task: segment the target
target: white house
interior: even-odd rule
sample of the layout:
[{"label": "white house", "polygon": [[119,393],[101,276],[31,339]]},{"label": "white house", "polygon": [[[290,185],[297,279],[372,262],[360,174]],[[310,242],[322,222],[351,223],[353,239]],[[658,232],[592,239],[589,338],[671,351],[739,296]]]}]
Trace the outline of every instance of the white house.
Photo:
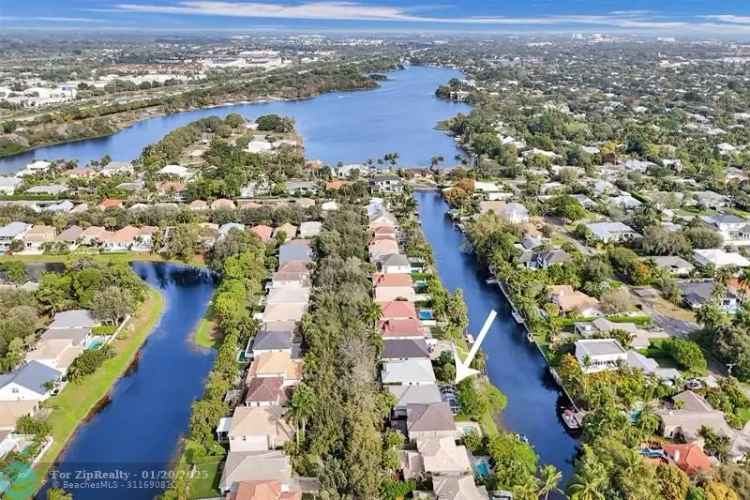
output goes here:
[{"label": "white house", "polygon": [[750,266],[750,260],[749,260],[738,253],[731,252],[727,252],[722,249],[697,249],[693,251],[693,256],[698,265],[705,266],[711,265],[717,268],[730,266],[741,267],[746,267]]},{"label": "white house", "polygon": [[22,183],[22,179],[16,177],[0,176],[0,193],[7,196],[13,195],[17,187]]},{"label": "white house", "polygon": [[13,241],[18,239],[22,239],[30,229],[32,225],[21,222],[12,222],[4,226],[0,227],[0,250],[5,251],[8,249]]},{"label": "white house", "polygon": [[593,234],[595,238],[604,243],[617,242],[626,241],[638,237],[638,233],[624,223],[618,222],[598,222],[586,224],[585,227]]},{"label": "white house", "polygon": [[704,216],[703,220],[714,227],[722,236],[724,244],[729,244],[738,246],[745,245],[750,245],[750,221],[744,218],[731,214],[720,214],[711,216]]},{"label": "white house", "polygon": [[0,401],[41,401],[46,399],[50,396],[53,386],[59,381],[62,376],[61,372],[37,361],[32,361],[25,364],[21,367],[7,374],[0,376]]},{"label": "white house", "polygon": [[385,274],[409,274],[411,271],[411,266],[407,257],[402,254],[399,253],[387,255],[382,259],[381,266],[381,271]]},{"label": "white house", "polygon": [[619,362],[627,362],[627,351],[614,339],[588,339],[575,341],[575,355],[584,373],[592,373],[617,368]]},{"label": "white house", "polygon": [[190,170],[186,167],[179,165],[174,164],[170,164],[165,166],[157,172],[162,175],[166,175],[175,176],[184,179],[189,178],[191,175]]}]

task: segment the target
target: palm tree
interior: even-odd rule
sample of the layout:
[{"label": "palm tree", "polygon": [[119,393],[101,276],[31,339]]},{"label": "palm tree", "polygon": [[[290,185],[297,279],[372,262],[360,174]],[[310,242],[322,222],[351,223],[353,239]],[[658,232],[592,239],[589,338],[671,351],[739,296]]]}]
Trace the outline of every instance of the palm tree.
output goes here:
[{"label": "palm tree", "polygon": [[553,465],[546,465],[541,468],[539,476],[540,476],[540,481],[539,496],[543,495],[545,500],[548,500],[549,494],[552,492],[558,492],[562,491],[557,487],[562,477],[561,472]]},{"label": "palm tree", "polygon": [[513,488],[513,498],[520,500],[538,500],[538,483],[537,479],[530,475],[522,484],[520,484]]},{"label": "palm tree", "polygon": [[303,382],[296,387],[292,395],[287,413],[287,417],[295,424],[297,428],[296,437],[297,445],[299,445],[300,430],[303,435],[305,433],[307,421],[312,416],[314,409],[313,408],[316,396],[311,388]]}]

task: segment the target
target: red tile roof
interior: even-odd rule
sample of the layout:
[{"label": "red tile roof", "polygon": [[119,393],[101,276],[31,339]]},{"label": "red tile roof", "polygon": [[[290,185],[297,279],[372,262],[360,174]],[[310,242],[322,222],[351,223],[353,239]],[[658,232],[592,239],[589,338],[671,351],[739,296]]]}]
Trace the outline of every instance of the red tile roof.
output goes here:
[{"label": "red tile roof", "polygon": [[711,469],[711,463],[709,458],[704,452],[700,446],[694,443],[686,444],[664,444],[663,449],[674,461],[677,466],[690,475],[703,471],[707,471]]},{"label": "red tile roof", "polygon": [[407,337],[424,336],[425,332],[419,320],[413,319],[389,319],[379,321],[379,327],[384,337]]},{"label": "red tile roof", "polygon": [[406,301],[390,301],[381,305],[381,319],[417,318],[417,313],[413,303]]},{"label": "red tile roof", "polygon": [[394,287],[413,286],[413,282],[410,274],[393,273],[391,274],[375,273],[373,276],[373,285],[376,287]]}]

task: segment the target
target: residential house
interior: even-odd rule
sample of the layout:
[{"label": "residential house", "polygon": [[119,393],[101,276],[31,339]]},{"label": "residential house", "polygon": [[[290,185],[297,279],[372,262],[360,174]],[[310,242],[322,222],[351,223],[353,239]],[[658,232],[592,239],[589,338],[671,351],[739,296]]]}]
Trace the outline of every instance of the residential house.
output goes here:
[{"label": "residential house", "polygon": [[40,254],[43,252],[45,244],[51,243],[55,241],[56,234],[56,230],[53,226],[39,225],[33,225],[23,236],[21,239],[24,245],[23,253],[34,254]]},{"label": "residential house", "polygon": [[421,339],[389,338],[384,339],[383,353],[381,357],[384,361],[392,361],[419,358],[426,359],[430,359],[430,350],[425,340]]},{"label": "residential house", "polygon": [[700,208],[717,210],[726,207],[729,201],[728,197],[712,191],[703,191],[699,192],[694,192],[693,195],[695,202]]},{"label": "residential house", "polygon": [[112,161],[100,169],[100,174],[107,177],[111,177],[117,175],[132,175],[134,171],[133,165],[129,162],[116,161]]},{"label": "residential house", "polygon": [[269,226],[265,225],[257,225],[250,228],[251,232],[258,236],[261,241],[266,242],[270,241],[273,235],[273,228]]},{"label": "residential house", "polygon": [[235,231],[244,232],[245,230],[245,225],[238,223],[226,223],[221,225],[218,230],[219,234],[219,238],[222,239],[226,237],[231,231]]},{"label": "residential house", "polygon": [[438,438],[425,438],[416,440],[417,450],[421,454],[425,473],[432,475],[463,476],[471,473],[472,469],[467,450],[464,446],[457,446],[455,442],[455,437],[440,437]]},{"label": "residential house", "polygon": [[229,428],[228,435],[230,452],[241,452],[270,450],[280,448],[293,436],[293,431],[283,418],[285,409],[277,406],[262,406],[258,407],[238,406],[234,411]]},{"label": "residential house", "polygon": [[192,175],[190,171],[187,167],[179,165],[174,164],[170,164],[165,166],[158,171],[158,174],[165,176],[176,177],[183,179],[188,179]]},{"label": "residential house", "polygon": [[599,222],[597,223],[593,223],[585,224],[585,226],[593,235],[597,240],[603,243],[616,243],[628,241],[641,236],[638,233],[624,223],[618,222]]},{"label": "residential house", "polygon": [[261,330],[255,336],[249,340],[245,353],[246,358],[252,358],[261,354],[269,352],[286,352],[291,356],[294,336],[294,331],[291,329],[284,331],[275,331]]},{"label": "residential house", "polygon": [[370,230],[374,230],[381,226],[389,226],[394,228],[398,226],[398,222],[395,216],[384,210],[380,209],[369,216],[370,221],[368,227]]},{"label": "residential house", "polygon": [[723,412],[716,410],[701,396],[690,390],[686,390],[672,397],[673,405],[656,411],[662,422],[661,432],[663,436],[672,439],[681,439],[687,442],[699,441],[701,427],[706,426],[723,436],[732,436],[735,432],[726,421]]},{"label": "residential house", "polygon": [[298,261],[308,263],[312,262],[313,258],[313,252],[309,240],[292,240],[279,247],[279,265],[282,266],[287,263],[294,261]]},{"label": "residential house", "polygon": [[[712,278],[707,280],[691,281],[681,281],[676,284],[681,291],[683,302],[689,307],[695,310],[699,309],[709,302],[713,301],[717,284]],[[740,304],[739,297],[732,290],[728,289],[718,297],[719,301],[719,305],[723,311],[729,314],[734,314],[739,310]]]},{"label": "residential house", "polygon": [[289,223],[285,223],[278,227],[273,231],[273,237],[276,238],[283,233],[285,237],[285,242],[287,242],[295,238],[296,238],[298,229],[297,227]]},{"label": "residential house", "polygon": [[82,309],[74,309],[59,312],[55,314],[52,322],[48,326],[48,330],[90,329],[100,325],[100,321],[96,320],[90,310]]},{"label": "residential house", "polygon": [[281,450],[268,450],[264,451],[232,452],[228,453],[219,484],[219,488],[222,493],[228,493],[236,483],[243,481],[276,481],[287,482],[291,480],[292,471],[288,456]]},{"label": "residential house", "polygon": [[278,304],[271,304],[267,305],[261,317],[264,322],[293,321],[300,321],[307,309],[307,303],[280,303]]},{"label": "residential house", "polygon": [[286,190],[287,194],[291,196],[300,195],[309,195],[316,194],[318,190],[318,187],[316,183],[312,181],[295,180],[291,180],[286,182]]},{"label": "residential house", "polygon": [[657,267],[667,271],[676,276],[687,276],[694,270],[694,266],[686,260],[677,256],[650,256],[643,259],[649,261]]},{"label": "residential house", "polygon": [[429,405],[443,402],[442,401],[441,393],[437,385],[433,384],[427,384],[423,385],[386,385],[385,387],[391,394],[394,398],[395,402],[393,409],[393,414],[394,418],[403,418],[407,416],[407,409],[409,405],[417,404],[422,405]]},{"label": "residential house", "polygon": [[295,482],[285,482],[274,480],[261,480],[259,481],[240,481],[235,483],[225,500],[302,500],[302,491]]},{"label": "residential house", "polygon": [[322,222],[316,221],[309,221],[307,222],[303,222],[300,224],[299,231],[300,237],[304,239],[310,239],[318,236],[322,229]]},{"label": "residential house", "polygon": [[27,353],[25,359],[28,361],[36,361],[63,373],[67,372],[68,368],[79,355],[82,354],[85,348],[83,345],[75,345],[72,339],[68,338],[53,338],[49,337],[40,339],[33,350]]},{"label": "residential house", "polygon": [[716,268],[720,268],[730,266],[743,268],[750,266],[750,260],[735,252],[727,252],[722,249],[695,249],[693,252],[693,256],[696,262],[702,266],[712,266]]},{"label": "residential house", "polygon": [[411,265],[408,259],[404,254],[396,253],[384,256],[380,264],[380,269],[383,274],[409,274],[411,271]]},{"label": "residential house", "polygon": [[89,246],[99,243],[109,232],[103,227],[99,226],[89,226],[83,230],[80,236],[81,244]]},{"label": "residential house", "polygon": [[676,465],[686,473],[691,476],[700,473],[706,473],[710,472],[712,466],[710,458],[707,456],[699,444],[695,443],[676,444],[670,443],[666,443],[661,446],[668,458]]},{"label": "residential house", "polygon": [[249,381],[247,385],[247,390],[245,394],[244,401],[245,406],[255,407],[270,406],[279,406],[284,404],[288,399],[284,385],[286,381],[280,377],[263,377],[259,378],[254,378]]},{"label": "residential house", "polygon": [[310,297],[310,288],[297,287],[291,286],[293,287],[285,287],[281,288],[277,287],[271,288],[265,299],[265,303],[268,305],[277,304],[308,304]]},{"label": "residential house", "polygon": [[382,262],[387,256],[400,253],[399,245],[397,241],[392,239],[381,239],[370,242],[368,249],[370,261],[376,263]]},{"label": "residential house", "polygon": [[31,228],[31,225],[23,222],[12,222],[0,228],[0,250],[7,251],[14,240],[21,240]]},{"label": "residential house", "polygon": [[512,203],[507,203],[502,211],[502,217],[508,222],[512,224],[524,224],[528,222],[529,218],[528,211],[521,203],[511,202]]},{"label": "residential house", "polygon": [[232,210],[236,208],[235,203],[231,200],[223,198],[215,199],[211,204],[211,210]]},{"label": "residential house", "polygon": [[384,362],[381,371],[382,384],[387,385],[393,384],[400,385],[426,385],[435,384],[436,380],[430,359],[416,358],[410,359]]},{"label": "residential house", "polygon": [[382,303],[380,306],[381,311],[380,320],[399,319],[418,319],[417,311],[413,303],[411,302],[399,300]]},{"label": "residential house", "polygon": [[719,215],[704,216],[703,220],[717,230],[721,236],[725,245],[729,244],[737,246],[741,246],[750,245],[750,221],[742,217],[732,214],[717,214]]},{"label": "residential house", "polygon": [[188,206],[191,211],[205,211],[209,209],[209,206],[207,202],[203,200],[193,200]]},{"label": "residential house", "polygon": [[101,210],[116,209],[123,208],[124,204],[122,200],[116,199],[105,199],[96,206]]},{"label": "residential house", "polygon": [[248,382],[254,378],[283,378],[285,386],[295,385],[300,381],[302,373],[302,360],[292,359],[288,352],[265,352],[254,357],[253,361],[249,367],[246,379]]},{"label": "residential house", "polygon": [[406,423],[407,437],[412,441],[417,441],[427,439],[443,438],[444,437],[456,439],[458,435],[452,412],[448,403],[442,402],[437,403],[425,404],[408,404],[407,409]]},{"label": "residential house", "polygon": [[53,386],[61,380],[63,373],[43,363],[36,361],[31,361],[9,373],[0,376],[0,401],[15,401],[19,400],[32,401],[42,401],[48,398],[52,391]]},{"label": "residential house", "polygon": [[311,286],[310,275],[310,271],[298,272],[283,272],[279,271],[272,275],[272,281],[270,285],[271,288],[288,288],[292,287],[303,288],[308,288]]},{"label": "residential house", "polygon": [[619,364],[627,362],[627,351],[614,339],[588,339],[575,341],[575,355],[584,373],[590,373],[617,368]]},{"label": "residential house", "polygon": [[56,196],[64,193],[68,191],[68,187],[64,185],[58,184],[43,184],[34,186],[26,190],[26,193],[31,194],[35,194],[52,195]]},{"label": "residential house", "polygon": [[100,238],[100,242],[103,249],[110,252],[127,251],[133,246],[141,231],[135,226],[128,226],[113,232],[109,232]]},{"label": "residential house", "polygon": [[407,319],[391,319],[379,320],[378,325],[383,337],[387,339],[424,339],[426,332],[419,319],[409,318]]},{"label": "residential house", "polygon": [[376,273],[373,277],[373,283],[375,291],[375,301],[379,303],[392,301],[403,300],[414,302],[416,299],[416,295],[410,274],[388,274]]},{"label": "residential house", "polygon": [[561,249],[555,249],[535,253],[532,258],[533,267],[537,269],[546,269],[553,265],[563,264],[571,260],[570,254]]},{"label": "residential house", "polygon": [[18,186],[24,181],[17,177],[0,176],[0,194],[4,195],[9,196],[13,195]]},{"label": "residential house", "polygon": [[377,175],[371,178],[370,183],[371,190],[383,193],[401,193],[403,189],[402,181],[401,178],[395,175],[385,174],[387,175]]},{"label": "residential house", "polygon": [[[432,478],[433,493],[435,500],[487,500],[488,496],[486,492],[476,486],[473,474],[461,476],[437,476]],[[499,499],[502,497],[496,496],[495,498]]]},{"label": "residential house", "polygon": [[589,296],[582,292],[575,290],[569,285],[557,285],[549,287],[549,296],[551,301],[558,306],[563,314],[575,313],[584,316],[597,316],[601,314],[599,307],[599,301],[595,298]]}]

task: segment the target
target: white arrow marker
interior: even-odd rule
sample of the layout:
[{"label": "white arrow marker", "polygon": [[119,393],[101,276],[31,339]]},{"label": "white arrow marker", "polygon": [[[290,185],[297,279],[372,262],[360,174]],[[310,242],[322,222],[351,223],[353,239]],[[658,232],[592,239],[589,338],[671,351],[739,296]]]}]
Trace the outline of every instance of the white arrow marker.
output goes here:
[{"label": "white arrow marker", "polygon": [[453,351],[456,369],[456,383],[460,382],[464,379],[479,373],[478,370],[470,368],[471,363],[476,355],[482,342],[486,336],[497,314],[495,310],[493,309],[488,316],[479,334],[471,348],[469,353],[466,358],[465,362],[462,362],[459,357],[454,343]]}]

